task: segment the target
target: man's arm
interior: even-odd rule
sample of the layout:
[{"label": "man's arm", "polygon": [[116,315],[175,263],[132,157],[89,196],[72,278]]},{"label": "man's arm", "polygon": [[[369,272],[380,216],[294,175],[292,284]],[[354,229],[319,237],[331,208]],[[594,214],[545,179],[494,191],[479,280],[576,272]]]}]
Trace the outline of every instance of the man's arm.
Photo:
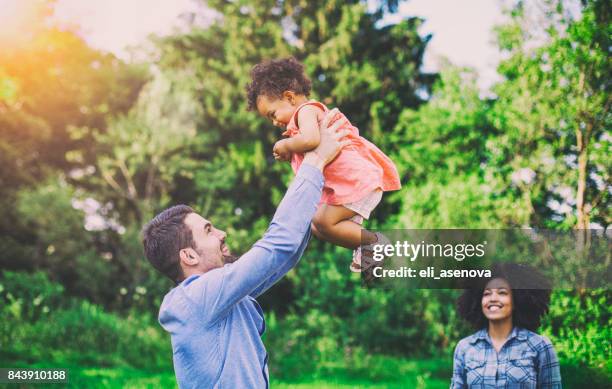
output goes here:
[{"label": "man's arm", "polygon": [[[268,279],[251,293],[252,298],[260,295],[272,286],[298,263],[307,245],[311,235],[309,230],[301,242],[297,251],[292,258],[291,258]],[[301,116],[299,117],[301,126],[303,122],[300,120],[306,120],[313,119],[315,123],[310,123],[316,125],[316,148],[320,143],[320,133],[317,115],[318,108],[313,106],[306,106],[300,111],[299,115],[301,115],[303,111],[307,111],[303,116],[309,119],[305,119]],[[315,166],[322,171],[325,165],[320,158],[315,157],[316,154],[311,153],[305,155],[304,163]],[[321,126],[323,128],[327,127],[327,123],[337,115],[336,109],[327,116],[323,118],[324,120]],[[326,130],[327,132],[323,135],[328,135],[330,130]],[[338,123],[338,125],[342,125],[342,123]]]},{"label": "man's arm", "polygon": [[276,276],[277,279],[295,264],[304,248],[304,242],[310,232],[310,223],[320,199],[323,185],[323,176],[321,170],[304,162],[280,204],[268,229],[262,238],[246,253],[235,262],[209,271],[190,284],[187,288],[195,288],[196,294],[190,293],[196,300],[195,302],[206,316],[206,321],[211,322],[225,315],[231,307],[244,297],[270,285],[270,279]]},{"label": "man's arm", "polygon": [[263,238],[254,245],[252,249],[235,262],[224,267],[211,270],[189,284],[185,288],[188,295],[204,316],[204,321],[210,323],[225,315],[240,300],[260,288],[293,258],[301,249],[303,242],[309,231],[310,223],[320,199],[323,185],[323,177],[322,172],[326,164],[333,160],[343,147],[348,145],[352,142],[343,138],[350,134],[348,130],[337,131],[345,123],[340,120],[329,126],[329,122],[338,112],[336,108],[327,113],[321,124],[320,142],[314,151],[306,153],[301,167],[280,204],[270,225]]},{"label": "man's arm", "polygon": [[290,258],[278,269],[262,284],[253,290],[250,295],[255,298],[259,296],[265,292],[270,288],[284,276],[293,268],[297,265],[304,251],[307,246],[311,236],[310,229],[304,237],[297,250],[294,255]]}]

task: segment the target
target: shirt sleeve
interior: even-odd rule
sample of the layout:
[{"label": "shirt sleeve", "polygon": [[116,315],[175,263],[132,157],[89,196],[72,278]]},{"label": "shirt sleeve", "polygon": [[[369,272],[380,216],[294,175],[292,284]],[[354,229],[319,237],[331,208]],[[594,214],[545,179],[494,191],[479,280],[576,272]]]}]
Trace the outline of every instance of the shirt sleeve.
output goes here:
[{"label": "shirt sleeve", "polygon": [[[287,260],[283,261],[279,268],[275,269],[271,275],[260,285],[251,292],[250,295],[255,298],[262,294],[275,284],[278,281],[298,263],[309,241],[311,234],[310,225],[310,221],[314,215],[314,212],[307,223],[306,231],[298,248]],[[302,164],[298,174],[302,171],[304,175],[309,175],[312,183],[316,184],[320,181],[321,185],[323,185],[323,178],[317,179],[320,175],[320,171],[313,167],[307,164]],[[291,210],[287,210],[287,212],[308,213],[309,209],[302,209],[305,204],[298,200]],[[277,215],[280,209],[280,205],[276,213]],[[317,210],[318,202],[314,209]]]},{"label": "shirt sleeve", "polygon": [[464,352],[464,350],[462,346],[462,342],[459,342],[455,348],[453,359],[453,372],[450,389],[462,389],[467,388],[467,385],[465,377]]},{"label": "shirt sleeve", "polygon": [[538,369],[537,386],[538,389],[560,389],[562,388],[559,362],[553,346],[549,339],[544,338],[543,347],[538,353],[538,358],[537,365]]},{"label": "shirt sleeve", "polygon": [[276,270],[273,273],[273,274],[260,285],[253,290],[250,295],[255,298],[261,295],[276,283],[298,263],[309,241],[311,235],[310,228],[309,228],[300,245],[297,251],[286,261]]},{"label": "shirt sleeve", "polygon": [[258,295],[268,288],[296,264],[306,245],[310,232],[310,224],[320,199],[323,186],[323,176],[319,170],[307,164],[302,165],[280,204],[263,238],[254,244],[252,248],[233,263],[209,271],[190,284],[190,288],[195,288],[189,293],[195,298],[205,322],[213,322],[226,315],[233,306],[247,295]]}]

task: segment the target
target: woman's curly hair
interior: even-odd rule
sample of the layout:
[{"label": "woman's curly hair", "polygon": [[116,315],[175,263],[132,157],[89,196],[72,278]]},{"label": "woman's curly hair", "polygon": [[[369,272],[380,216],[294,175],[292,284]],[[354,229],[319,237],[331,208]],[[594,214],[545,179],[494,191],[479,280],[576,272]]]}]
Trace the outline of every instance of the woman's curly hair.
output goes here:
[{"label": "woman's curly hair", "polygon": [[485,328],[488,324],[488,319],[483,315],[481,302],[484,290],[487,283],[492,279],[499,278],[506,280],[512,289],[513,310],[512,315],[513,325],[534,331],[540,326],[541,319],[548,311],[552,286],[544,276],[531,266],[511,263],[500,263],[493,266],[491,278],[486,279],[471,287],[464,290],[463,294],[457,299],[457,311],[459,315],[477,329]]},{"label": "woman's curly hair", "polygon": [[281,98],[284,91],[292,91],[298,94],[309,95],[311,90],[311,82],[305,74],[303,65],[293,57],[288,58],[265,61],[258,64],[253,67],[250,74],[252,82],[246,85],[248,108],[250,110],[256,109],[257,103],[257,98],[262,95]]}]

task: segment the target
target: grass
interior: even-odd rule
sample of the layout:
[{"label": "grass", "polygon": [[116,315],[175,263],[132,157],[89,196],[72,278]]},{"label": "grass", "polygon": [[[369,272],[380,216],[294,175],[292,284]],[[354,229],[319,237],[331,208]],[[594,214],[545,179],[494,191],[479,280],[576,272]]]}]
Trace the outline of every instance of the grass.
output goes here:
[{"label": "grass", "polygon": [[[278,380],[272,375],[270,388],[287,389],[342,389],[355,388],[388,389],[403,388],[428,389],[449,388],[452,362],[444,359],[434,359],[412,360],[381,356],[376,356],[371,359],[371,368],[358,370],[339,365],[323,367],[315,377],[304,377],[294,380]],[[19,388],[71,388],[116,389],[177,388],[173,371],[148,371],[125,367],[107,367],[63,366],[69,369],[69,384],[60,384],[0,385],[0,388],[14,389]],[[607,388],[610,382],[610,372],[592,370],[570,365],[561,365],[564,388],[582,388],[588,383],[590,389]],[[4,360],[1,366],[42,367],[50,368],[50,364],[8,364]]]},{"label": "grass", "polygon": [[[140,389],[177,388],[175,377],[173,371],[161,372],[150,372],[128,368],[107,368],[85,367],[66,367],[69,371],[69,379],[67,384],[20,384],[19,386],[15,384],[0,386],[2,388],[12,389],[21,388],[25,389],[30,388],[34,389],[43,387],[50,388],[101,388],[114,388]],[[41,366],[28,366],[31,367],[43,367]]]},{"label": "grass", "polygon": [[445,359],[432,359],[412,360],[382,356],[372,356],[367,362],[368,369],[354,369],[341,365],[322,368],[317,377],[311,379],[305,378],[296,381],[286,380],[281,381],[275,380],[272,375],[271,387],[285,389],[306,389],[315,388],[328,389],[361,388],[384,389],[406,388],[427,389],[449,388],[452,368],[452,362]]},{"label": "grass", "polygon": [[[376,366],[372,371],[366,370],[357,371],[344,369],[340,366],[326,368],[315,377],[296,380],[277,380],[272,375],[270,388],[289,389],[334,389],[357,388],[365,387],[374,389],[401,388],[449,388],[449,366],[446,361],[438,360],[406,360],[395,358],[381,357],[375,358],[376,364],[388,364],[391,370],[380,372],[381,366]],[[69,384],[48,384],[43,387],[56,388],[125,388],[129,389],[160,388],[177,388],[173,371],[150,372],[126,367],[111,367],[107,368],[76,366],[66,366],[69,370]],[[9,388],[40,388],[44,386],[31,384],[18,386],[12,384]],[[33,364],[26,367],[47,367],[50,364]],[[22,363],[17,365],[25,367]]]}]

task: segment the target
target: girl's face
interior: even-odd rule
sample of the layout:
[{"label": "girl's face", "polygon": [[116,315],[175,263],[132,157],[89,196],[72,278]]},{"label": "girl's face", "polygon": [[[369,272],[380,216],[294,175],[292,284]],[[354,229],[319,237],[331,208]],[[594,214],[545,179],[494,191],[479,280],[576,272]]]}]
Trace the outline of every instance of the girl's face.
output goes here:
[{"label": "girl's face", "polygon": [[276,126],[281,128],[285,128],[289,122],[297,106],[294,100],[293,96],[289,95],[290,92],[285,92],[282,98],[269,97],[265,95],[260,95],[257,100],[257,108],[260,115],[268,119]]},{"label": "girl's face", "polygon": [[512,317],[513,306],[512,295],[512,290],[509,284],[506,280],[499,278],[495,278],[487,283],[483,292],[481,303],[484,316],[489,320],[503,320]]}]

